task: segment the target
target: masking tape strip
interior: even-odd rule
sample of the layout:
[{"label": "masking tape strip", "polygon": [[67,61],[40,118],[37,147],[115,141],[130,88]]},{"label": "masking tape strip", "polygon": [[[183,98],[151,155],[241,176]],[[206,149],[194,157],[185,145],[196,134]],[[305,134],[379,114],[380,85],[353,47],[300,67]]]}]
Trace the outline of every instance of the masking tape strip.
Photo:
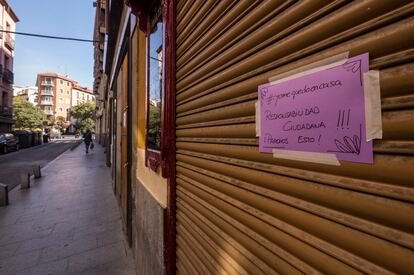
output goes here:
[{"label": "masking tape strip", "polygon": [[349,56],[349,52],[345,52],[340,54],[329,57],[306,65],[278,75],[272,77],[268,79],[271,85],[280,83],[288,80],[297,78],[313,73],[321,71],[338,66],[344,64],[347,60]]},{"label": "masking tape strip", "polygon": [[330,165],[339,166],[340,166],[340,163],[337,158],[335,154],[329,153],[307,152],[302,151],[298,151],[279,149],[273,149],[272,152],[273,152],[273,156],[274,158],[278,158],[299,161],[310,162]]},{"label": "masking tape strip", "polygon": [[365,111],[366,138],[366,141],[370,141],[374,139],[382,139],[382,124],[381,107],[380,84],[380,75],[378,70],[371,70],[363,74],[364,93]]},{"label": "masking tape strip", "polygon": [[260,137],[260,106],[258,100],[255,104],[255,116],[256,132],[256,137]]}]

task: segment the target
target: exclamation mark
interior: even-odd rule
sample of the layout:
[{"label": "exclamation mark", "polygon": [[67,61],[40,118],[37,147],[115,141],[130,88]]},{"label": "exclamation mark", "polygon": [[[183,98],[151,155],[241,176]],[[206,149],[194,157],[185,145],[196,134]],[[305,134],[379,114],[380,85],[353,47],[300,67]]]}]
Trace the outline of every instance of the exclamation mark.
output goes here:
[{"label": "exclamation mark", "polygon": [[320,143],[321,137],[321,133],[318,138],[318,146]]},{"label": "exclamation mark", "polygon": [[349,125],[350,113],[350,109],[348,109],[347,122],[347,129],[349,129]]},{"label": "exclamation mark", "polygon": [[341,115],[341,110],[339,110],[338,113],[337,129],[339,128],[340,121]]}]

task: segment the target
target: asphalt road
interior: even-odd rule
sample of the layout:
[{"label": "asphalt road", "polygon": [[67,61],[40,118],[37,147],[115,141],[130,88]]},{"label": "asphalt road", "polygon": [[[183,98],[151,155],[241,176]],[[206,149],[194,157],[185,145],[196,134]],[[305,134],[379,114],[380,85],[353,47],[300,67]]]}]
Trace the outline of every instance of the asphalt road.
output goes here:
[{"label": "asphalt road", "polygon": [[23,172],[30,173],[32,174],[33,165],[37,164],[43,167],[51,161],[70,148],[77,142],[73,139],[64,139],[60,140],[56,140],[40,145],[19,150],[19,151],[6,154],[0,156],[0,182],[9,185],[9,191],[19,184],[19,174]]}]

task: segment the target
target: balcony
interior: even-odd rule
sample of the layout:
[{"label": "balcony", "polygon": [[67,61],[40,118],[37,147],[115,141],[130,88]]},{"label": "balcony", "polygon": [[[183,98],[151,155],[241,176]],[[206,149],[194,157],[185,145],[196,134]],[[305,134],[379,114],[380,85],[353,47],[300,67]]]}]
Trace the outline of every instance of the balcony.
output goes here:
[{"label": "balcony", "polygon": [[13,72],[6,68],[4,68],[3,73],[3,80],[11,84],[15,83],[14,82],[14,76]]},{"label": "balcony", "polygon": [[39,104],[40,105],[53,106],[53,102],[52,101],[42,100],[41,100]]},{"label": "balcony", "polygon": [[45,86],[54,86],[53,82],[51,81],[45,81],[43,80],[40,84],[40,85]]},{"label": "balcony", "polygon": [[0,105],[0,116],[5,117],[12,118],[13,111],[12,107],[6,106],[4,106]]},{"label": "balcony", "polygon": [[43,110],[43,112],[47,115],[53,115],[54,114],[52,110]]},{"label": "balcony", "polygon": [[7,34],[6,32],[5,37],[5,46],[9,48],[10,50],[14,50],[15,45],[15,41],[8,32]]},{"label": "balcony", "polygon": [[53,94],[54,96],[53,91],[49,90],[41,90],[40,95],[45,96],[53,96]]}]

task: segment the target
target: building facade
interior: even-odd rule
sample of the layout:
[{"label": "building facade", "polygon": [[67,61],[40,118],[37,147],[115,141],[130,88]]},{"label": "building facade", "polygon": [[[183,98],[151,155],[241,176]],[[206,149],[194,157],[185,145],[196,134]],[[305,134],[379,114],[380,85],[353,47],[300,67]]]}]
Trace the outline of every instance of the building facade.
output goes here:
[{"label": "building facade", "polygon": [[72,107],[84,102],[95,102],[95,96],[92,91],[92,90],[86,87],[81,86],[77,83],[74,83],[72,87],[71,107]]},{"label": "building facade", "polygon": [[[412,120],[413,116],[414,54],[414,22],[412,1],[300,1],[296,2],[276,1],[145,1],[131,0],[124,3],[111,1],[98,9],[106,14],[106,22],[97,18],[95,32],[104,23],[107,36],[104,48],[103,71],[97,70],[95,93],[101,93],[101,133],[106,133],[107,163],[112,168],[113,186],[120,207],[126,236],[133,250],[140,274],[262,274],[331,273],[340,274],[363,273],[411,273],[414,267],[414,189],[412,184],[414,161]],[[371,114],[371,96],[378,97],[375,116],[369,118],[382,128],[382,138],[373,139],[372,163],[339,160],[335,165],[324,163],[313,154],[313,159],[285,158],[260,151],[259,86],[307,72],[311,69],[330,70],[334,57],[340,56],[339,65],[348,65],[348,59],[369,53],[369,68],[375,75],[375,87],[370,87],[357,62],[347,71],[359,74],[360,85],[364,87],[366,114]],[[345,139],[348,145],[366,137],[357,137]],[[288,105],[296,108],[294,101]]]},{"label": "building facade", "polygon": [[62,117],[69,123],[70,121],[70,111],[72,107],[82,102],[90,101],[95,102],[95,97],[90,89],[79,85],[79,83],[65,76],[56,73],[48,72],[37,74],[36,86],[37,84],[39,92],[38,106],[49,116]]},{"label": "building facade", "polygon": [[[0,32],[0,71],[1,75],[0,80],[0,133],[10,132],[12,128],[13,122],[12,116],[13,112],[12,108],[13,92],[14,75],[13,70],[14,50],[15,44],[15,33]],[[0,0],[0,29],[13,32],[16,30],[16,24],[19,20],[18,18],[6,0]]]},{"label": "building facade", "polygon": [[21,98],[31,103],[35,106],[39,105],[38,104],[38,87],[36,86],[24,86],[26,87],[13,86],[13,98],[17,98],[15,97]]}]

